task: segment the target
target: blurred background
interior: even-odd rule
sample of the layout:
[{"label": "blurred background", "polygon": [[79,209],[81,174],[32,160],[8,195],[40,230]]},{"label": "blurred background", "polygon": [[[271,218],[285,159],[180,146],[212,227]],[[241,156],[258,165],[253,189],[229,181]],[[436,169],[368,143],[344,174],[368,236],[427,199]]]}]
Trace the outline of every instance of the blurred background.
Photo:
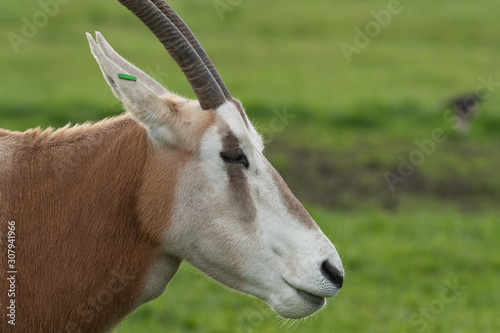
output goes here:
[{"label": "blurred background", "polygon": [[[260,301],[227,290],[184,263],[162,297],[140,308],[117,328],[115,332],[472,332],[499,332],[500,289],[497,284],[500,273],[500,227],[498,222],[500,195],[500,47],[499,2],[491,0],[476,2],[461,0],[378,1],[328,0],[307,1],[287,0],[171,0],[171,5],[193,30],[218,69],[232,94],[243,102],[249,116],[268,142],[265,153],[340,252],[347,272],[344,287],[322,312],[302,321],[283,321]],[[2,3],[0,13],[0,127],[15,130],[94,121],[123,112],[120,105],[113,96],[89,50],[84,32],[100,31],[118,52],[174,91],[191,98],[195,97],[182,74],[152,34],[130,13],[115,0],[20,0]]]}]

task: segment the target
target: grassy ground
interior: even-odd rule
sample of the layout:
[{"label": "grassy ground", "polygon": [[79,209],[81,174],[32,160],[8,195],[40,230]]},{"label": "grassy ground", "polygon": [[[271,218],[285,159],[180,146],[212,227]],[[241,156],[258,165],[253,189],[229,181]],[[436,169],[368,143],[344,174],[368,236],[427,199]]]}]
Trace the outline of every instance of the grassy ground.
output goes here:
[{"label": "grassy ground", "polygon": [[[498,207],[500,198],[499,113],[500,93],[498,1],[486,0],[476,4],[466,1],[401,1],[389,23],[370,39],[369,45],[356,45],[356,28],[363,30],[375,21],[373,14],[388,10],[388,1],[244,1],[170,1],[201,40],[233,94],[243,100],[248,112],[269,142],[266,154],[340,250],[347,272],[345,287],[323,312],[297,325],[297,332],[492,332],[500,330],[500,321],[495,311],[500,305],[497,278],[500,273]],[[44,127],[98,119],[121,112],[88,49],[84,33],[99,30],[119,52],[149,72],[173,90],[192,97],[188,84],[158,43],[135,18],[114,1],[71,1],[59,7],[45,24],[39,24],[29,37],[23,36],[23,27],[43,10],[37,1],[22,0],[0,5],[0,127],[19,130],[40,125]],[[227,291],[184,264],[162,297],[140,309],[117,328],[115,332],[278,332],[296,324],[281,321],[259,301]],[[445,102],[451,97],[478,89],[487,95],[467,137],[458,137],[446,115]],[[402,163],[413,169],[391,188],[387,181],[388,173],[399,176]],[[355,46],[360,51],[346,58],[340,48],[341,42]],[[26,43],[13,47],[8,33],[26,38]],[[213,4],[228,4],[226,13],[217,12]],[[439,142],[433,141],[433,133],[442,131]],[[421,156],[417,163],[411,163],[411,157]]]},{"label": "grassy ground", "polygon": [[500,294],[496,287],[499,265],[497,236],[500,231],[495,210],[478,214],[461,214],[452,206],[444,207],[436,203],[431,207],[425,202],[426,208],[422,209],[420,204],[405,207],[395,214],[373,209],[350,213],[314,208],[310,211],[328,236],[334,239],[346,265],[347,275],[345,287],[335,299],[331,300],[323,312],[299,323],[290,323],[278,318],[261,302],[225,290],[202,276],[188,265],[184,265],[168,287],[166,293],[156,301],[143,307],[116,330],[121,333],[142,331],[155,332],[167,331],[172,332],[276,332],[280,331],[309,332],[495,332],[500,326],[497,311]]}]

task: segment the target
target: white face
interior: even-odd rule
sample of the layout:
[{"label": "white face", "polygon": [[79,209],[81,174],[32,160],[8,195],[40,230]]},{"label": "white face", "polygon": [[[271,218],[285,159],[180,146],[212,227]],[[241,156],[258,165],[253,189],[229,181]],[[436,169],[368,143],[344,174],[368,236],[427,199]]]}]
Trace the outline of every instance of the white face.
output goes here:
[{"label": "white face", "polygon": [[[93,53],[115,95],[122,100],[127,110],[147,131],[159,155],[168,152],[186,153],[187,159],[180,169],[175,171],[175,182],[168,184],[158,184],[155,178],[154,186],[164,189],[166,194],[174,192],[173,215],[160,222],[166,226],[164,252],[172,257],[185,259],[216,280],[233,288],[256,296],[264,300],[281,316],[289,318],[305,317],[324,306],[326,297],[334,296],[342,285],[344,273],[341,261],[336,250],[288,188],[280,176],[262,154],[263,143],[243,112],[231,102],[227,102],[214,111],[204,111],[198,102],[185,100],[169,92],[144,73],[119,56],[107,43],[101,35],[97,34],[99,45],[87,34]],[[137,81],[119,80],[118,73],[128,72],[138,77]],[[175,165],[176,160],[168,160],[158,166],[159,173],[170,165]],[[152,195],[158,209],[165,197]]]},{"label": "white face", "polygon": [[216,122],[203,135],[198,157],[190,161],[179,177],[176,190],[176,202],[166,242],[168,250],[185,259],[205,273],[222,283],[235,289],[251,294],[264,300],[281,316],[289,318],[299,318],[309,315],[324,306],[326,297],[335,296],[342,284],[344,273],[341,261],[335,248],[286,186],[283,180],[262,154],[263,146],[260,138],[251,125],[245,121],[233,104],[228,102],[216,110]]}]

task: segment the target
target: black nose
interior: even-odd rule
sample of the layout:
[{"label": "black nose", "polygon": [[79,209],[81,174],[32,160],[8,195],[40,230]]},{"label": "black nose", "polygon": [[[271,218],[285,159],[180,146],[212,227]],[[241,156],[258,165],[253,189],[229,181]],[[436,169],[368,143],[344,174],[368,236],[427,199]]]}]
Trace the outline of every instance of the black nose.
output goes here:
[{"label": "black nose", "polygon": [[337,268],[327,261],[322,262],[321,270],[323,275],[336,286],[340,289],[341,288],[343,284],[344,278],[343,272],[342,272]]}]

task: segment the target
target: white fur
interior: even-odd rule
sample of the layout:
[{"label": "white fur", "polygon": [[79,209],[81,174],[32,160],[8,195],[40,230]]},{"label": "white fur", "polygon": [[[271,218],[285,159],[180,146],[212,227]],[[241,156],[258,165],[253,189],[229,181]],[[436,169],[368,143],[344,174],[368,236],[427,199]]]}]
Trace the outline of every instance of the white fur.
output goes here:
[{"label": "white fur", "polygon": [[168,283],[177,271],[180,264],[180,259],[176,259],[164,254],[160,254],[146,276],[144,283],[144,289],[142,294],[137,302],[136,308],[137,307],[158,297],[163,293]]},{"label": "white fur", "polygon": [[[201,142],[197,142],[196,149],[189,150],[191,158],[185,163],[177,179],[173,212],[170,222],[165,219],[165,224],[172,223],[164,232],[163,251],[148,274],[139,304],[151,300],[160,294],[177,269],[179,262],[173,258],[183,258],[216,280],[230,287],[256,296],[264,300],[280,315],[290,318],[299,318],[309,315],[323,306],[323,298],[335,295],[339,289],[321,273],[321,264],[328,259],[343,275],[342,263],[335,248],[316,225],[299,220],[300,214],[292,215],[284,201],[284,187],[275,182],[274,171],[262,153],[264,147],[260,137],[251,124],[249,128],[233,102],[227,102],[215,110],[215,119],[202,133]],[[99,34],[100,48],[88,34],[92,51],[115,95],[123,101],[128,111],[147,129],[150,136],[160,150],[175,147],[176,143],[185,148],[181,143],[197,128],[194,124],[210,111],[203,111],[197,102],[189,102],[174,96],[167,97],[180,108],[175,116],[170,112],[167,101],[156,94],[161,90],[147,80],[134,82],[114,79],[122,68],[113,59],[130,69],[124,59],[116,55]],[[235,135],[249,162],[248,170],[241,166],[242,172],[237,175],[244,178],[240,184],[247,184],[249,200],[235,205],[234,186],[231,187],[228,166],[219,155],[223,148],[223,133],[229,129]],[[255,220],[242,222],[239,208],[247,209],[255,206]],[[315,301],[303,296],[304,292],[316,296]]]},{"label": "white fur", "polygon": [[[101,46],[96,43],[91,35],[87,33],[87,38],[93,54],[99,64],[105,78],[116,97],[122,101],[126,110],[146,128],[151,138],[155,143],[160,145],[164,143],[175,144],[176,136],[172,127],[173,124],[166,121],[169,117],[170,111],[164,99],[154,91],[159,91],[156,87],[148,87],[149,81],[142,82],[140,79],[133,81],[125,80],[118,77],[118,73],[130,74],[106,56]],[[99,35],[101,40],[105,41],[101,34]]]},{"label": "white fur", "polygon": [[[329,260],[342,271],[342,264],[335,248],[318,228],[311,229],[289,214],[280,197],[280,191],[267,169],[268,163],[262,153],[262,141],[246,127],[235,107],[228,103],[216,111],[218,119],[215,125],[207,131],[202,141],[200,152],[201,162],[191,164],[179,180],[177,203],[173,219],[175,223],[167,232],[165,246],[167,251],[177,253],[213,278],[231,287],[256,296],[264,300],[279,314],[285,317],[298,318],[309,315],[319,307],[308,302],[297,294],[298,289],[323,297],[331,297],[339,290],[322,275],[320,268],[324,260]],[[249,170],[245,173],[254,204],[258,207],[255,226],[243,225],[241,221],[234,220],[229,200],[225,192],[228,187],[228,179],[224,163],[218,156],[222,146],[219,130],[220,125],[228,125],[233,133],[237,136],[250,164]]]}]

